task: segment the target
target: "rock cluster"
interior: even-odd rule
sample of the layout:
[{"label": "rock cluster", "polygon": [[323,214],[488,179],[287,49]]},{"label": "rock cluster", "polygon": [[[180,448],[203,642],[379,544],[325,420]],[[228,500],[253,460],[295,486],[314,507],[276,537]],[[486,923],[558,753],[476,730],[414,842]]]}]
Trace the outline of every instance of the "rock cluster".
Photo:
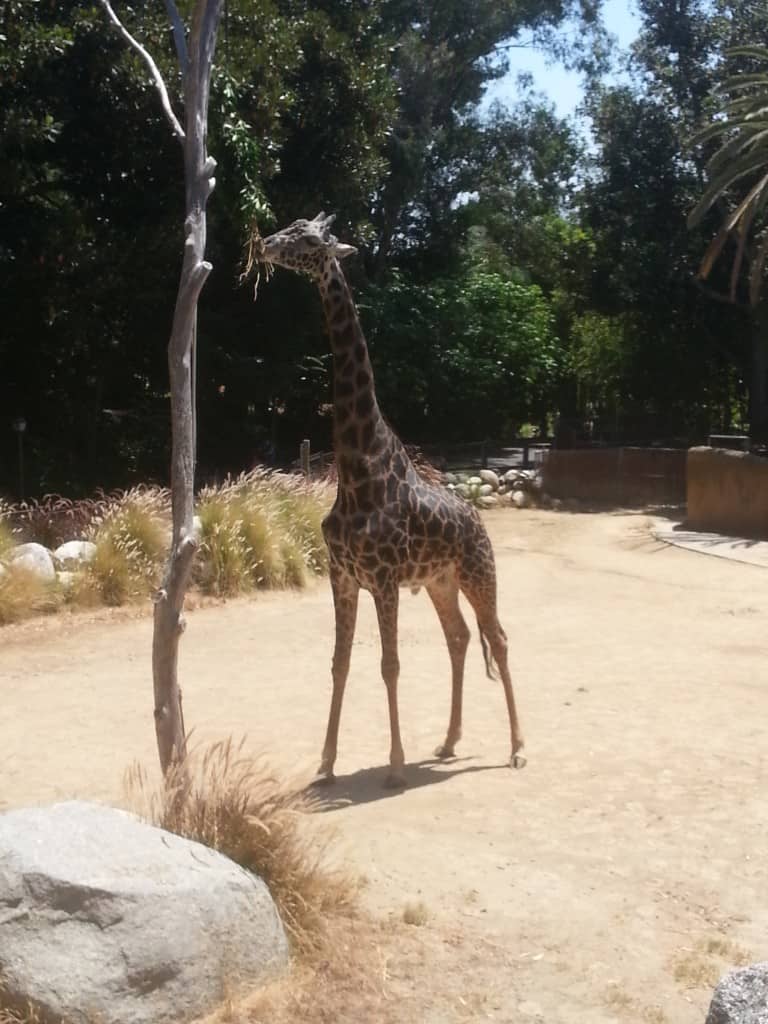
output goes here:
[{"label": "rock cluster", "polygon": [[96,547],[92,542],[85,540],[74,540],[62,544],[54,552],[39,543],[32,542],[19,544],[11,548],[5,555],[0,567],[0,576],[15,570],[21,570],[32,574],[48,584],[58,582],[65,587],[71,585],[76,573],[89,563],[96,554]]},{"label": "rock cluster", "polygon": [[477,474],[459,473],[445,473],[446,486],[466,500],[479,507],[488,509],[503,506],[519,508],[525,508],[541,504],[541,485],[539,473],[534,470],[512,469],[501,475],[489,469],[480,469]]}]

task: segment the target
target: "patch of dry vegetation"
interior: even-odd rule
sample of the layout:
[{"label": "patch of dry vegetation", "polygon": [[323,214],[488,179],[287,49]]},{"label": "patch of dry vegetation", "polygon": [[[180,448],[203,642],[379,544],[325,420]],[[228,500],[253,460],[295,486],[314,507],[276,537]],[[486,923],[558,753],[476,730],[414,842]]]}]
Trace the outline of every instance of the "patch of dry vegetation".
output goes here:
[{"label": "patch of dry vegetation", "polygon": [[305,815],[313,810],[312,799],[296,787],[280,781],[270,772],[264,762],[245,753],[243,740],[237,745],[230,738],[188,758],[188,776],[179,771],[163,789],[153,791],[141,766],[135,766],[127,773],[126,784],[129,805],[140,814],[162,828],[212,847],[261,877],[270,890],[295,951],[305,954],[325,948],[329,922],[355,915],[359,885],[348,872],[330,866],[330,834],[320,837],[316,828],[309,832]]},{"label": "patch of dry vegetation", "polygon": [[[170,492],[159,488],[136,488],[74,503],[58,496],[13,507],[0,503],[0,557],[21,540],[35,540],[52,548],[65,539],[88,539],[97,546],[93,560],[73,576],[66,586],[43,584],[30,578],[0,572],[0,625],[68,607],[74,609],[102,606],[115,607],[146,600],[160,583],[170,540]],[[327,554],[321,528],[322,519],[330,504],[331,493],[326,483],[309,483],[295,475],[257,470],[200,491],[197,510],[201,523],[200,548],[193,572],[193,586],[204,594],[224,598],[264,588],[305,587],[311,578],[327,570]],[[11,530],[11,512],[18,526]]]},{"label": "patch of dry vegetation", "polygon": [[0,576],[0,625],[15,623],[32,616],[51,613],[59,610],[64,602],[63,592],[57,584],[42,580],[37,574],[22,565],[10,565]]},{"label": "patch of dry vegetation", "polygon": [[711,988],[716,985],[725,970],[750,963],[752,958],[749,952],[725,936],[711,936],[697,941],[693,947],[680,950],[672,960],[672,972],[675,979],[684,989]]},{"label": "patch of dry vegetation", "polygon": [[201,552],[195,576],[196,581],[204,592],[221,596],[231,596],[258,588],[303,587],[312,575],[324,572],[327,566],[327,555],[320,524],[329,503],[329,492],[325,485],[307,483],[303,478],[285,474],[254,471],[242,475],[218,487],[205,489],[200,493],[198,513],[201,521]]}]

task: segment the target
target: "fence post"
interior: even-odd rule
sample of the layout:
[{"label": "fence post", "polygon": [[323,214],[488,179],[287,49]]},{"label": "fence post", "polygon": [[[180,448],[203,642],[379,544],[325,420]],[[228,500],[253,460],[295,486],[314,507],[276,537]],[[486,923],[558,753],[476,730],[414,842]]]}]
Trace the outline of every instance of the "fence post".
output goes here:
[{"label": "fence post", "polygon": [[304,439],[300,445],[300,460],[301,472],[308,481],[310,478],[310,439]]}]

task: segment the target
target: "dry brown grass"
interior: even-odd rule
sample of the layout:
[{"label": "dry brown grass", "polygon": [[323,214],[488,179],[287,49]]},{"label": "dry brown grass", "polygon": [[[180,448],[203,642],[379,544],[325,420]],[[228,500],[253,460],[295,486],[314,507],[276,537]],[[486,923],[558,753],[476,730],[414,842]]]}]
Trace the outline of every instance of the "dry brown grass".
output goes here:
[{"label": "dry brown grass", "polygon": [[353,918],[335,918],[327,928],[325,948],[294,962],[286,974],[247,996],[229,1002],[197,1024],[301,1024],[359,1024],[364,1021],[388,1024],[403,1020],[397,1000],[390,985],[389,967],[393,938],[378,924],[361,915]]},{"label": "dry brown grass", "polygon": [[125,780],[130,807],[160,827],[212,847],[261,877],[269,888],[295,951],[304,954],[316,953],[326,945],[329,923],[341,917],[348,918],[355,913],[359,884],[346,870],[330,866],[331,832],[320,835],[317,827],[309,828],[306,814],[314,809],[312,799],[293,785],[278,780],[262,760],[246,754],[243,741],[236,745],[230,738],[191,755],[187,762],[189,777],[180,773],[159,791],[151,788],[145,771],[138,765],[130,769]]},{"label": "dry brown grass", "polygon": [[405,905],[402,916],[404,923],[410,925],[418,927],[422,927],[427,924],[429,917],[429,910],[423,902],[410,902]]},{"label": "dry brown grass", "polygon": [[21,621],[32,616],[56,612],[62,605],[64,600],[61,588],[54,583],[41,580],[37,574],[21,566],[11,566],[0,575],[0,626]]},{"label": "dry brown grass", "polygon": [[717,935],[698,940],[692,948],[681,949],[672,960],[672,972],[675,979],[684,989],[713,988],[727,968],[746,965],[752,961],[751,953],[724,935]]}]

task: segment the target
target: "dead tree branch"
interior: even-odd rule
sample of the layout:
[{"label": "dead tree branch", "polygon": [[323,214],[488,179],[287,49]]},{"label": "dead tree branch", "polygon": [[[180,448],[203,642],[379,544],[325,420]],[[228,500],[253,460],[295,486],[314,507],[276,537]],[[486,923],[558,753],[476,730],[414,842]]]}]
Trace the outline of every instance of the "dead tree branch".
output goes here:
[{"label": "dead tree branch", "polygon": [[185,135],[184,131],[172,108],[166,85],[154,60],[148,52],[128,31],[123,25],[111,6],[109,0],[99,0],[114,26],[130,46],[138,52],[147,65],[155,85],[159,92],[163,109],[174,133],[180,141],[184,141]]}]

